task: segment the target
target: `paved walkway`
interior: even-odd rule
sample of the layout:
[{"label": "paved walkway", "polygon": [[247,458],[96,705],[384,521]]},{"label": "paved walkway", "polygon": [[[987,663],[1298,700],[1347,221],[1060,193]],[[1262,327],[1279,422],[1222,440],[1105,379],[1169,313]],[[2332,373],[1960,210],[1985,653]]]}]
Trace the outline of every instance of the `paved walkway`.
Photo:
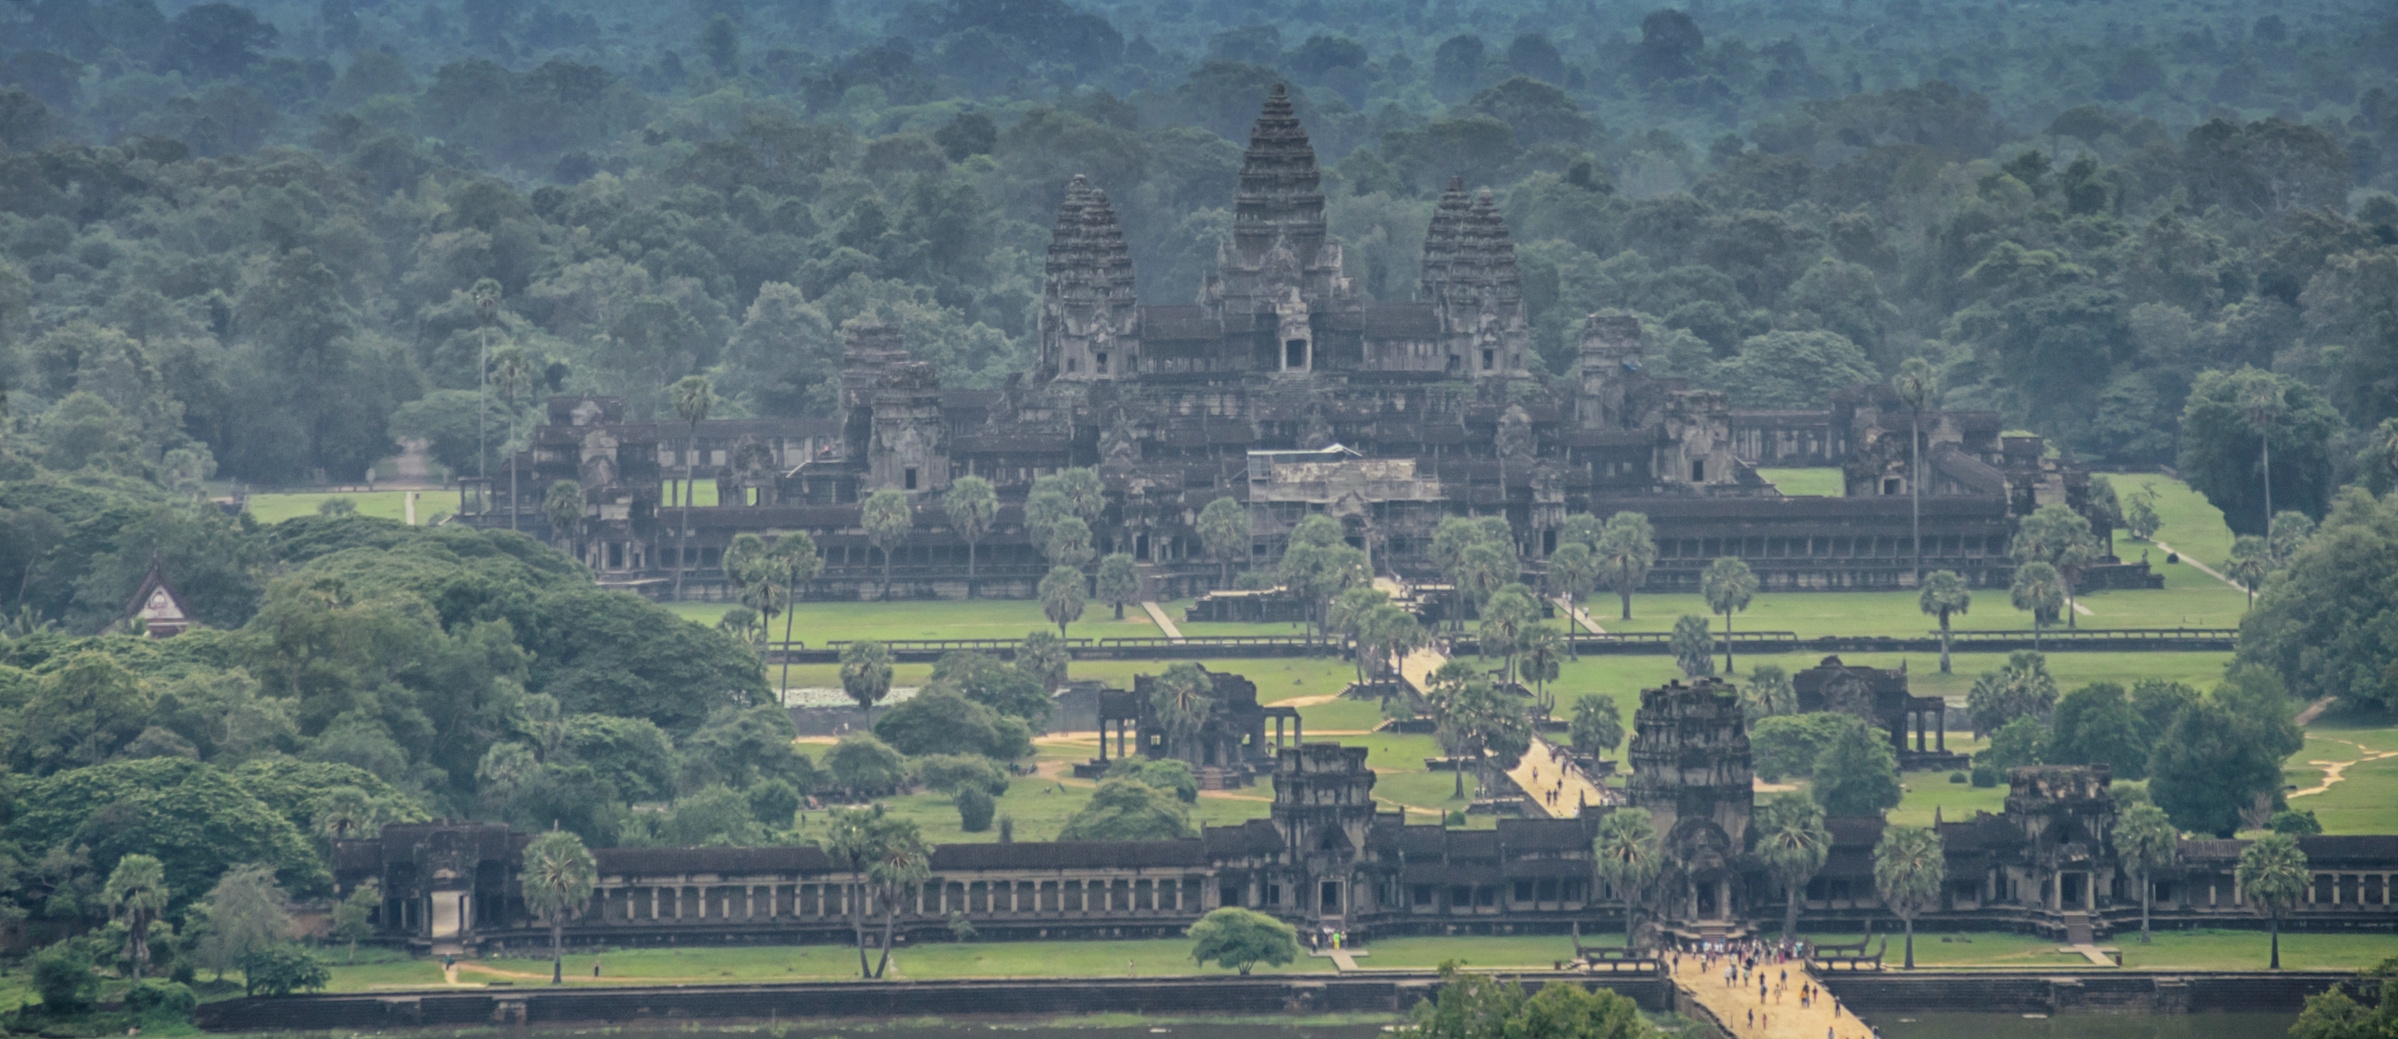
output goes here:
[{"label": "paved walkway", "polygon": [[[1702,959],[1685,953],[1673,978],[1690,997],[1706,1007],[1734,1038],[1749,1039],[1868,1039],[1874,1032],[1846,1008],[1836,1011],[1829,995],[1820,995],[1813,1006],[1801,1008],[1799,988],[1814,981],[1801,963],[1767,964],[1743,983],[1727,987],[1723,973],[1725,964],[1719,960],[1710,972]],[[1764,976],[1770,992],[1762,1002],[1758,996],[1758,976]],[[1783,986],[1778,999],[1770,994],[1771,985]],[[1789,974],[1786,982],[1781,979],[1785,969]]]},{"label": "paved walkway", "polygon": [[1608,633],[1583,608],[1570,605],[1564,597],[1560,596],[1554,600],[1561,609],[1565,609],[1572,620],[1588,632],[1603,635]]},{"label": "paved walkway", "polygon": [[1181,642],[1185,637],[1157,602],[1143,601],[1141,606],[1164,635],[1174,641]]},{"label": "paved walkway", "polygon": [[2154,541],[2157,547],[2173,554],[2179,555],[2182,562],[2189,564],[2201,572],[2245,593],[2251,591],[2247,587],[2203,563],[2186,553],[2181,553],[2168,544],[2161,541]]},{"label": "paved walkway", "polygon": [[2060,951],[2081,955],[2093,965],[2112,968],[2119,965],[2107,954],[2110,950],[2104,949],[2090,943],[2079,943],[2060,947]]},{"label": "paved walkway", "polygon": [[1564,752],[1544,738],[1535,738],[1515,769],[1507,773],[1521,788],[1529,793],[1532,805],[1550,818],[1576,818],[1584,806],[1596,807],[1606,803],[1604,793],[1577,768],[1569,767]]},{"label": "paved walkway", "polygon": [[1426,647],[1412,652],[1401,661],[1400,672],[1403,679],[1416,690],[1419,695],[1428,693],[1431,676],[1449,659],[1437,649]]},{"label": "paved walkway", "polygon": [[1347,972],[1361,969],[1354,957],[1371,955],[1369,951],[1344,948],[1337,949],[1328,948],[1312,951],[1308,954],[1315,958],[1330,958],[1339,971]]}]

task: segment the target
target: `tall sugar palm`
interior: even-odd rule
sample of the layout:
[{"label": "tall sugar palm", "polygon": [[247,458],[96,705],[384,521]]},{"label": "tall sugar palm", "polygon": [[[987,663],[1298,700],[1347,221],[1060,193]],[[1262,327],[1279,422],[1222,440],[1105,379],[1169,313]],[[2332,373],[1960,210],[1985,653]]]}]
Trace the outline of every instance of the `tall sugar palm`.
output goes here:
[{"label": "tall sugar palm", "polygon": [[1593,847],[1596,873],[1617,892],[1624,905],[1627,952],[1635,946],[1638,907],[1646,902],[1646,889],[1660,874],[1664,865],[1663,852],[1648,809],[1619,807],[1601,820],[1594,838]]},{"label": "tall sugar palm", "polygon": [[1644,581],[1657,556],[1657,549],[1653,529],[1645,514],[1634,512],[1617,512],[1607,519],[1594,550],[1604,579],[1621,599],[1621,620],[1631,620],[1631,595]]},{"label": "tall sugar palm", "polygon": [[2242,384],[2238,391],[2238,405],[2260,438],[2260,461],[2262,478],[2264,529],[2269,531],[2273,514],[2270,460],[2270,438],[2274,428],[2288,406],[2285,391],[2277,376],[2267,372],[2249,370],[2240,373]]},{"label": "tall sugar palm", "polygon": [[565,549],[576,558],[581,559],[579,536],[584,507],[583,495],[579,482],[572,480],[557,480],[546,493],[542,505],[543,513],[550,523],[553,535],[566,542]]},{"label": "tall sugar palm", "polygon": [[882,948],[872,976],[879,979],[884,976],[891,956],[897,912],[909,893],[920,887],[930,876],[929,860],[932,848],[924,839],[915,821],[896,818],[877,820],[878,838],[868,876],[875,882],[884,910]]},{"label": "tall sugar palm", "polygon": [[1787,897],[1783,936],[1793,937],[1806,885],[1827,861],[1831,842],[1821,806],[1804,792],[1790,792],[1778,795],[1758,810],[1756,822],[1758,837],[1757,854],[1775,877],[1783,883]]},{"label": "tall sugar palm", "polygon": [[993,485],[984,477],[969,475],[953,481],[945,492],[944,507],[952,530],[969,545],[969,568],[967,578],[967,594],[969,599],[974,597],[976,589],[976,558],[978,542],[990,529],[996,517],[997,501]]},{"label": "tall sugar palm", "polygon": [[1210,501],[1201,511],[1196,523],[1203,547],[1208,555],[1218,560],[1222,569],[1219,586],[1229,588],[1232,584],[1231,566],[1234,559],[1246,555],[1249,548],[1251,532],[1248,514],[1236,499],[1226,495]]},{"label": "tall sugar palm", "polygon": [[1746,563],[1735,557],[1719,557],[1708,565],[1701,578],[1702,594],[1713,612],[1722,614],[1726,621],[1725,643],[1726,655],[1725,673],[1729,675],[1735,672],[1732,634],[1732,613],[1744,610],[1750,603],[1759,586],[1758,580]]},{"label": "tall sugar palm", "polygon": [[1940,670],[1942,674],[1951,673],[1950,636],[1952,615],[1968,614],[1971,603],[1971,593],[1966,581],[1954,571],[1945,569],[1933,572],[1923,579],[1923,587],[1919,594],[1919,609],[1924,615],[1936,617],[1940,626],[1941,646]]},{"label": "tall sugar palm", "polygon": [[522,896],[527,910],[550,926],[553,957],[553,984],[562,984],[562,932],[564,921],[589,903],[597,880],[595,860],[580,838],[572,832],[554,830],[537,836],[525,847],[521,877]]},{"label": "tall sugar palm", "polygon": [[1579,541],[1568,541],[1560,544],[1548,560],[1548,575],[1550,591],[1563,597],[1566,611],[1567,632],[1574,632],[1577,603],[1594,589],[1599,575],[1600,559],[1590,544]]},{"label": "tall sugar palm", "polygon": [[1166,734],[1170,748],[1178,758],[1192,753],[1191,743],[1201,732],[1213,707],[1213,684],[1196,664],[1179,663],[1170,667],[1152,683],[1151,706]]},{"label": "tall sugar palm", "polygon": [[149,926],[169,904],[169,892],[161,860],[148,855],[130,854],[122,857],[110,875],[103,890],[103,899],[113,915],[127,927],[131,979],[138,983],[150,958]]},{"label": "tall sugar palm", "polygon": [[499,315],[502,286],[496,279],[482,278],[469,289],[469,296],[474,308],[480,335],[478,365],[477,428],[478,437],[477,478],[483,481],[481,492],[486,503],[489,491],[487,479],[487,401],[490,384],[490,332]]},{"label": "tall sugar palm", "polygon": [[2291,834],[2269,833],[2253,841],[2241,854],[2235,868],[2235,880],[2245,897],[2268,913],[2271,936],[2270,969],[2280,970],[2278,938],[2281,915],[2300,900],[2309,881],[2308,859]]},{"label": "tall sugar palm", "polygon": [[532,387],[535,372],[533,363],[520,347],[509,345],[501,348],[493,357],[491,363],[491,378],[505,401],[510,422],[508,445],[510,489],[509,502],[509,521],[511,530],[518,529],[519,501],[518,477],[520,452],[513,447],[517,419],[517,398]]},{"label": "tall sugar palm", "polygon": [[825,837],[819,841],[822,851],[838,867],[845,868],[850,877],[844,893],[844,908],[851,923],[862,977],[873,977],[866,953],[863,907],[866,868],[878,858],[880,834],[874,812],[868,809],[834,809]]},{"label": "tall sugar palm", "polygon": [[2035,651],[2039,648],[2041,632],[2048,621],[2065,603],[2062,580],[2055,567],[2045,561],[2034,561],[2017,566],[2010,590],[2012,604],[2016,609],[2032,614],[2035,633]]},{"label": "tall sugar palm", "polygon": [[1903,362],[1892,382],[1893,389],[1910,414],[1910,468],[1908,482],[1911,499],[1911,543],[1914,558],[1913,577],[1919,584],[1924,578],[1920,532],[1920,510],[1922,471],[1920,456],[1921,431],[1920,426],[1924,412],[1938,395],[1937,375],[1925,359],[1918,357]]},{"label": "tall sugar palm", "polygon": [[1906,929],[1905,969],[1915,969],[1912,945],[1914,918],[1937,904],[1946,865],[1942,842],[1937,833],[1926,827],[1887,826],[1873,853],[1873,868],[1876,887],[1886,907],[1901,918]]},{"label": "tall sugar palm", "polygon": [[2154,886],[2153,877],[2157,870],[2171,868],[2177,857],[2179,834],[2164,811],[2151,803],[2142,803],[2133,806],[2122,815],[2117,827],[2113,843],[2124,866],[2134,874],[2139,885],[2142,913],[2140,941],[2144,945],[2150,943],[2150,913]]},{"label": "tall sugar palm", "polygon": [[905,540],[913,525],[913,512],[903,491],[887,488],[873,493],[861,507],[861,521],[869,540],[883,555],[881,598],[889,599],[894,550]]},{"label": "tall sugar palm", "polygon": [[2268,539],[2257,535],[2241,535],[2236,537],[2229,557],[2224,566],[2225,575],[2238,584],[2246,594],[2248,606],[2253,607],[2256,592],[2271,572]]},{"label": "tall sugar palm", "polygon": [[680,525],[675,565],[674,597],[678,602],[681,598],[688,546],[691,501],[698,460],[697,426],[707,418],[720,402],[709,379],[699,375],[690,375],[670,386],[670,395],[675,412],[688,426],[690,431],[686,446],[686,477],[682,495],[682,521]]}]

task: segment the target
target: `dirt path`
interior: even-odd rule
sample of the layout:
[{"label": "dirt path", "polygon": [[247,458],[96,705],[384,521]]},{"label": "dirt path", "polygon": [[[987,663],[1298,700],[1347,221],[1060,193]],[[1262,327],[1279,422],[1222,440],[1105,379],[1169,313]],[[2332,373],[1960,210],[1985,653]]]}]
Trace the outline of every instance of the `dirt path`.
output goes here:
[{"label": "dirt path", "polygon": [[2386,751],[2375,751],[2353,741],[2318,735],[2318,738],[2355,747],[2360,753],[2360,758],[2339,762],[2320,760],[2310,761],[2306,764],[2323,767],[2324,773],[2323,781],[2317,785],[2288,793],[2288,799],[2321,794],[2345,779],[2344,771],[2354,765],[2398,757],[2398,750]]}]

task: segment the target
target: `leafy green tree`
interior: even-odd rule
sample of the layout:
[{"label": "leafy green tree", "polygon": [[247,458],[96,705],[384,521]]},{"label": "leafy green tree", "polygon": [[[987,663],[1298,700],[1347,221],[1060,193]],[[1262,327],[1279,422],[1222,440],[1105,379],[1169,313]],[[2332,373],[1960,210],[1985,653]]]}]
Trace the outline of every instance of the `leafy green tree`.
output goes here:
[{"label": "leafy green tree", "polygon": [[1024,723],[966,698],[952,688],[934,685],[883,712],[873,725],[874,735],[902,754],[976,754],[999,760],[1013,760],[1031,753],[1030,734]]},{"label": "leafy green tree", "polygon": [[1825,826],[1823,809],[1807,795],[1794,792],[1777,795],[1758,810],[1755,822],[1757,856],[1785,888],[1786,908],[1783,936],[1793,938],[1805,887],[1826,862],[1833,841]]},{"label": "leafy green tree", "polygon": [[187,911],[186,932],[197,932],[194,948],[196,963],[214,970],[219,981],[227,970],[242,966],[250,957],[285,940],[293,928],[288,897],[275,880],[273,868],[263,864],[249,864],[224,870],[203,900]]},{"label": "leafy green tree", "polygon": [[1970,590],[1963,578],[1952,570],[1938,570],[1926,576],[1918,598],[1920,612],[1927,616],[1936,617],[1940,626],[1941,646],[1941,674],[1952,673],[1949,646],[1951,617],[1968,614],[1971,603]]},{"label": "leafy green tree", "polygon": [[837,786],[854,792],[873,794],[897,789],[907,780],[906,761],[901,754],[870,733],[852,732],[840,738],[826,754],[825,763],[830,777]]},{"label": "leafy green tree", "polygon": [[1038,584],[1036,591],[1044,616],[1057,625],[1061,640],[1065,637],[1068,624],[1080,619],[1085,606],[1085,577],[1079,569],[1071,566],[1060,565],[1053,567]]},{"label": "leafy green tree", "polygon": [[1593,851],[1596,872],[1616,893],[1624,905],[1627,949],[1635,947],[1638,910],[1647,903],[1648,889],[1665,867],[1665,854],[1648,810],[1634,807],[1617,809],[1602,818],[1595,835]]},{"label": "leafy green tree", "polygon": [[98,765],[138,733],[155,700],[137,675],[127,670],[115,657],[96,651],[84,651],[69,657],[37,681],[19,716],[22,764],[44,773],[63,767]]},{"label": "leafy green tree", "polygon": [[1968,693],[1967,705],[1972,714],[1975,735],[1980,736],[1994,732],[2009,722],[2022,717],[2046,719],[2057,701],[2058,693],[2054,678],[2046,669],[2044,656],[2036,652],[2015,651],[2002,669],[1979,675]]},{"label": "leafy green tree", "polygon": [[277,943],[251,952],[242,958],[240,965],[244,975],[245,995],[283,996],[296,992],[319,992],[331,982],[331,972],[307,949],[292,943]]},{"label": "leafy green tree", "polygon": [[869,712],[889,694],[894,671],[891,655],[883,643],[871,640],[857,640],[844,645],[840,654],[840,676],[844,692],[863,712]]},{"label": "leafy green tree", "polygon": [[2337,411],[2314,389],[2284,375],[2249,368],[2201,373],[2193,383],[2182,417],[2181,454],[2176,464],[2190,485],[2223,511],[2234,532],[2265,535],[2275,502],[2311,515],[2324,511],[2330,476],[2328,444],[2343,424]]},{"label": "leafy green tree", "polygon": [[1568,738],[1576,752],[1597,758],[1611,752],[1623,741],[1623,729],[1619,707],[1613,698],[1603,695],[1589,695],[1575,702],[1568,723]]},{"label": "leafy green tree", "polygon": [[1202,965],[1212,963],[1248,976],[1255,965],[1281,966],[1293,962],[1299,953],[1295,930],[1291,925],[1267,915],[1239,907],[1227,906],[1212,910],[1191,926],[1188,932],[1193,941],[1192,958]]},{"label": "leafy green tree", "polygon": [[577,915],[589,904],[597,879],[596,862],[579,837],[569,832],[554,830],[535,837],[523,851],[522,886],[526,910],[549,925],[552,939],[553,984],[562,984],[562,928],[567,917]]},{"label": "leafy green tree", "polygon": [[904,494],[898,490],[886,488],[871,494],[862,507],[862,522],[871,543],[883,555],[882,598],[889,599],[893,552],[905,539],[913,527],[913,513]]},{"label": "leafy green tree", "polygon": [[2154,892],[2154,877],[2157,871],[2172,868],[2176,861],[2180,835],[2162,809],[2150,803],[2140,803],[2127,808],[2119,818],[2113,838],[2113,844],[2126,869],[2133,873],[2138,885],[2142,911],[2141,944],[2150,944],[2149,918]]},{"label": "leafy green tree", "polygon": [[2038,718],[2025,716],[2010,721],[1991,735],[1988,748],[1976,758],[1976,764],[1987,767],[2003,775],[2006,770],[2019,766],[2034,765],[2052,761],[2049,733]]},{"label": "leafy green tree", "polygon": [[2241,812],[2261,799],[2273,800],[2282,785],[2280,763],[2286,756],[2287,715],[2259,717],[2265,711],[2239,709],[2238,697],[2223,697],[2221,689],[2184,709],[2155,746],[2147,766],[2151,799],[2185,830],[2228,837],[2240,828]]},{"label": "leafy green tree", "polygon": [[2101,682],[2087,685],[2064,696],[2058,703],[2053,716],[2053,733],[2046,752],[2046,760],[2061,764],[2109,764],[2113,778],[2136,781],[2145,777],[2145,766],[2152,747],[2143,738],[2142,726],[2127,692],[2117,683]]},{"label": "leafy green tree", "polygon": [[1722,387],[1736,406],[1747,408],[1799,408],[1829,399],[1833,391],[1855,383],[1876,381],[1871,361],[1857,344],[1835,331],[1774,331],[1742,341],[1737,354],[1708,368],[1709,384]]},{"label": "leafy green tree", "polygon": [[1124,553],[1112,553],[1101,560],[1096,580],[1096,590],[1100,599],[1113,604],[1115,619],[1123,620],[1125,603],[1138,598],[1141,593],[1141,583],[1137,564],[1131,555]]},{"label": "leafy green tree", "polygon": [[969,546],[968,597],[974,597],[976,575],[976,551],[979,540],[988,533],[996,517],[998,504],[995,490],[988,480],[980,476],[969,475],[957,479],[950,484],[944,495],[944,506],[951,528]]},{"label": "leafy green tree", "polygon": [[2237,660],[2271,668],[2293,692],[2310,699],[2334,695],[2355,703],[2398,704],[2398,642],[2387,634],[2398,621],[2398,605],[2388,591],[2398,579],[2398,504],[2352,489],[2341,494],[2320,529],[2284,561],[2278,576],[2267,583],[2243,623]]},{"label": "leafy green tree", "polygon": [[1620,596],[1622,620],[1631,620],[1631,593],[1644,582],[1657,554],[1653,531],[1646,515],[1634,512],[1618,512],[1608,518],[1594,549],[1606,584]]},{"label": "leafy green tree", "polygon": [[1107,778],[1130,778],[1171,793],[1184,804],[1196,804],[1199,792],[1197,781],[1189,766],[1183,761],[1170,758],[1153,759],[1140,757],[1126,757],[1116,759],[1105,774]]},{"label": "leafy green tree", "polygon": [[2162,520],[2154,509],[2159,496],[2152,483],[2144,482],[2140,489],[2127,496],[2124,514],[2125,525],[2134,537],[2142,541],[2153,541],[2156,533],[2162,526]]},{"label": "leafy green tree", "polygon": [[86,942],[77,938],[69,938],[50,945],[31,957],[32,988],[41,999],[45,1013],[65,1017],[87,1012],[99,999],[102,984]]},{"label": "leafy green tree", "polygon": [[992,795],[978,785],[957,789],[952,795],[953,806],[959,811],[961,829],[968,833],[986,832],[991,826],[997,806]]},{"label": "leafy green tree", "polygon": [[1758,588],[1759,582],[1745,562],[1735,557],[1721,557],[1711,562],[1701,577],[1702,596],[1713,611],[1724,616],[1726,623],[1726,675],[1734,672],[1731,619],[1734,612],[1745,610]]},{"label": "leafy green tree", "polygon": [[374,928],[373,915],[382,905],[382,895],[379,879],[369,878],[334,905],[330,930],[332,937],[348,946],[348,962],[355,964],[355,953],[358,942],[372,936]]},{"label": "leafy green tree", "polygon": [[297,826],[254,796],[223,769],[180,756],[115,761],[53,775],[19,787],[10,836],[28,849],[87,846],[103,862],[131,854],[152,856],[162,863],[169,891],[207,891],[212,880],[240,863],[262,863],[303,891],[315,894],[331,882],[321,859]]},{"label": "leafy green tree", "polygon": [[1676,621],[1670,637],[1670,647],[1679,667],[1688,678],[1713,674],[1714,669],[1711,656],[1714,645],[1707,618],[1693,615],[1681,615]]},{"label": "leafy green tree", "polygon": [[2064,607],[2067,601],[2062,579],[2056,567],[2047,562],[2035,560],[2016,566],[2010,591],[2012,605],[2018,610],[2032,614],[2037,645],[2038,634]]},{"label": "leafy green tree", "polygon": [[2280,970],[2279,945],[2279,925],[2282,915],[2299,902],[2310,882],[2308,859],[2295,838],[2286,834],[2268,833],[2251,842],[2242,852],[2235,867],[2235,880],[2246,899],[2263,910],[2268,917],[2271,937],[2270,969]]},{"label": "leafy green tree", "polygon": [[1069,818],[1057,839],[1063,841],[1146,841],[1179,839],[1195,835],[1186,810],[1174,795],[1134,779],[1103,779],[1090,801]]},{"label": "leafy green tree", "polygon": [[2290,557],[2309,540],[2318,527],[2313,519],[2303,513],[2284,510],[2273,515],[2267,539],[2270,557],[2277,563]]},{"label": "leafy green tree", "polygon": [[1914,920],[1920,913],[1938,906],[1939,894],[1946,877],[1946,861],[1941,838],[1930,828],[1905,826],[1886,827],[1873,852],[1875,886],[1885,906],[1902,919],[1906,930],[1905,969],[1915,969],[1912,945]]},{"label": "leafy green tree", "polygon": [[153,856],[135,854],[122,857],[111,872],[103,892],[103,897],[114,918],[126,927],[128,938],[128,955],[132,980],[138,984],[150,959],[150,926],[168,906],[169,896],[163,865]]},{"label": "leafy green tree", "polygon": [[1825,748],[1841,733],[1853,724],[1863,724],[1852,716],[1838,712],[1811,712],[1762,718],[1750,725],[1749,733],[1756,776],[1769,782],[1780,782],[1787,778],[1810,776]]},{"label": "leafy green tree", "polygon": [[1249,551],[1250,527],[1248,515],[1236,499],[1228,496],[1211,500],[1200,512],[1195,524],[1207,555],[1217,560],[1222,568],[1219,586],[1230,587],[1232,583],[1231,568],[1233,560],[1246,557]]},{"label": "leafy green tree", "polygon": [[1903,796],[1895,753],[1885,735],[1860,722],[1842,727],[1820,752],[1812,771],[1811,794],[1830,816],[1877,816],[1898,805]]},{"label": "leafy green tree", "polygon": [[683,577],[689,555],[690,509],[696,486],[696,471],[700,450],[697,439],[697,428],[720,403],[712,384],[705,376],[691,375],[679,380],[668,389],[676,415],[688,425],[690,431],[685,446],[685,482],[681,492],[683,509],[678,534],[674,597],[680,601]]},{"label": "leafy green tree", "polygon": [[1440,968],[1441,986],[1433,998],[1419,1002],[1413,1010],[1414,1029],[1429,1039],[1484,1039],[1506,1035],[1550,1035],[1583,1037],[1587,1039],[1643,1039],[1655,1032],[1633,1001],[1603,988],[1590,992],[1577,985],[1546,985],[1528,999],[1523,986],[1507,978],[1465,972],[1457,960],[1445,961]]}]

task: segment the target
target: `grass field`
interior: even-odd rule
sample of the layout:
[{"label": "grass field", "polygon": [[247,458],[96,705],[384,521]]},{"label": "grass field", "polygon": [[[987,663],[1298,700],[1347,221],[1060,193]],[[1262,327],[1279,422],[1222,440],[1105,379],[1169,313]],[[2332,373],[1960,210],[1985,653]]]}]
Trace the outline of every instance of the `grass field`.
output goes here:
[{"label": "grass field", "polygon": [[[247,510],[258,522],[271,524],[304,515],[316,515],[323,502],[333,499],[347,499],[355,505],[357,514],[395,520],[405,520],[405,491],[376,491],[355,493],[301,493],[253,494],[247,498]],[[433,525],[456,510],[457,496],[454,491],[442,490],[419,491],[417,520],[420,525]]]},{"label": "grass field", "polygon": [[1844,476],[1841,469],[1833,467],[1795,469],[1758,469],[1759,476],[1771,483],[1785,496],[1816,496],[1839,497],[1845,494]]}]

